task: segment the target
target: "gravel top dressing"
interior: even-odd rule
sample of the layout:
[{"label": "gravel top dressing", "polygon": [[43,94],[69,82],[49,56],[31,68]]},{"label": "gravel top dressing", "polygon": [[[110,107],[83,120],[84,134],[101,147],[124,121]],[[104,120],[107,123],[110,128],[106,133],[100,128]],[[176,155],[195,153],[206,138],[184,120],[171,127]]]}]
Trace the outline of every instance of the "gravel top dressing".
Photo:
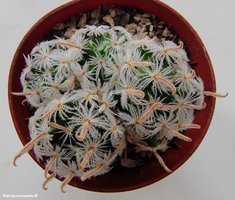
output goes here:
[{"label": "gravel top dressing", "polygon": [[160,40],[171,40],[178,44],[178,37],[172,31],[168,29],[167,24],[163,21],[159,20],[155,15],[148,14],[139,9],[135,9],[126,7],[119,7],[103,6],[91,11],[86,12],[73,17],[64,22],[60,23],[53,27],[51,31],[46,38],[47,40],[52,38],[53,40],[54,36],[63,37],[69,39],[76,30],[76,29],[83,28],[87,25],[93,25],[98,26],[102,25],[117,26],[121,26],[127,29],[127,31],[134,35],[145,34],[151,38],[156,37]]}]

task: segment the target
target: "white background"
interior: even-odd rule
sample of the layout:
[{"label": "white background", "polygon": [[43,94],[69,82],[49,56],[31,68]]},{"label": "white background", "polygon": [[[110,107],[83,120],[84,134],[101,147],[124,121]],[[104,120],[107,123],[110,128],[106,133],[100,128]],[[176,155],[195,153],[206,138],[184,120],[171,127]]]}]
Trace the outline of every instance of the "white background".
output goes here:
[{"label": "white background", "polygon": [[17,152],[23,147],[16,133],[9,113],[7,95],[7,85],[9,69],[13,55],[17,47],[23,36],[37,20],[52,9],[68,1],[66,0],[33,0],[0,0],[0,83],[0,200],[3,194],[38,194],[38,199],[76,199],[99,200],[120,200],[133,199],[140,200],[144,199],[153,200],[165,200],[169,199],[180,200],[230,200],[235,199],[235,133],[234,129],[235,119],[235,15],[235,0],[226,0],[222,1],[216,0],[163,0],[169,5],[182,14],[192,25],[196,29],[206,46],[212,61],[214,67],[217,83],[217,91],[223,93],[229,91],[229,96],[225,99],[218,99],[214,116],[207,135],[198,149],[190,159],[179,169],[171,175],[159,182],[144,188],[134,191],[115,194],[105,194],[89,192],[68,186],[66,194],[62,194],[59,189],[60,183],[58,180],[54,180],[49,184],[49,188],[46,192],[41,188],[41,184],[44,180],[42,169],[26,154],[18,162],[18,168],[12,166],[12,159]]}]

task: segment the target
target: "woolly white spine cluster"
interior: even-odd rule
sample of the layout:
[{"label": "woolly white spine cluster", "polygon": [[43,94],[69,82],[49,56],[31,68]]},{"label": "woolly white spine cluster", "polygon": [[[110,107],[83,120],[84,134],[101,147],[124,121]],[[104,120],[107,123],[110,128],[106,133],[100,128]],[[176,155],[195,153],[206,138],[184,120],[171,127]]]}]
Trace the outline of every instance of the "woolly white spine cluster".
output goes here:
[{"label": "woolly white spine cluster", "polygon": [[12,93],[16,95],[24,95],[29,103],[35,110],[34,116],[30,117],[29,124],[31,140],[15,158],[14,161],[23,154],[33,149],[38,159],[48,159],[45,168],[45,181],[43,185],[44,190],[48,182],[57,175],[65,178],[61,186],[62,191],[75,175],[83,180],[106,173],[112,168],[112,163],[121,158],[129,143],[136,146],[136,151],[151,151],[166,171],[171,172],[159,154],[167,149],[170,141],[175,137],[188,142],[192,140],[182,131],[193,128],[199,129],[201,125],[193,124],[194,110],[200,110],[205,108],[204,95],[216,96],[209,92],[204,92],[203,82],[190,66],[182,41],[178,45],[170,41],[156,42],[151,38],[134,39],[123,27],[93,26],[87,26],[86,28],[80,29],[68,40],[59,38],[54,40],[39,43],[26,58],[26,66],[22,73],[21,80],[23,91],[18,93]]}]

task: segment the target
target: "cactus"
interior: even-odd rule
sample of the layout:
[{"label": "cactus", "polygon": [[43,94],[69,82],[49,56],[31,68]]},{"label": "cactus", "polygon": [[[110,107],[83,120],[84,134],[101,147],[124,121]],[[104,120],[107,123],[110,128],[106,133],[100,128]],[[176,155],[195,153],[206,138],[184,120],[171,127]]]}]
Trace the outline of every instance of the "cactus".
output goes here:
[{"label": "cactus", "polygon": [[21,76],[22,92],[13,92],[14,95],[25,96],[27,101],[35,112],[29,121],[29,128],[31,140],[14,158],[14,165],[16,165],[16,160],[23,154],[33,149],[38,160],[46,158],[45,175],[46,179],[42,187],[47,190],[47,184],[53,177],[58,176],[64,178],[60,188],[64,193],[64,188],[76,175],[83,181],[90,178],[109,172],[116,161],[122,160],[123,165],[127,165],[127,159],[123,155],[131,144],[136,152],[146,151],[152,153],[166,171],[171,172],[158,152],[167,151],[169,142],[175,137],[188,142],[192,141],[186,134],[185,129],[200,129],[200,124],[193,124],[194,110],[201,110],[206,107],[204,96],[220,96],[208,91],[204,91],[203,81],[196,74],[190,65],[189,60],[180,40],[178,45],[171,41],[158,41],[154,38],[144,37],[134,37],[122,27],[97,26],[87,26],[76,31],[74,35],[68,40],[57,38],[53,40],[41,42],[35,46],[29,55],[25,57],[26,65]]}]

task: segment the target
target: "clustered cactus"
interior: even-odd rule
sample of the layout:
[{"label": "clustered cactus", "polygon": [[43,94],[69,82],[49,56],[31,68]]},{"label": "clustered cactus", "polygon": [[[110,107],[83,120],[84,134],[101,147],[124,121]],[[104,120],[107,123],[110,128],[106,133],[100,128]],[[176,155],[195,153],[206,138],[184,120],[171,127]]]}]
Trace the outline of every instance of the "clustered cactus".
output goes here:
[{"label": "clustered cactus", "polygon": [[134,37],[122,27],[116,26],[112,27],[106,26],[87,26],[84,28],[77,30],[71,38],[67,40],[59,38],[49,41],[45,41],[36,45],[29,55],[25,57],[26,65],[21,76],[22,92],[13,92],[14,95],[25,95],[27,101],[35,111],[33,116],[29,120],[29,128],[31,140],[15,157],[14,162],[23,154],[33,149],[38,160],[46,158],[45,173],[45,181],[42,188],[47,189],[47,184],[53,177],[57,176],[65,178],[61,186],[61,191],[76,175],[83,181],[92,177],[106,173],[112,169],[113,163],[122,158],[123,165],[128,165],[123,157],[124,153],[130,144],[138,152],[144,151],[151,152],[167,172],[171,171],[158,153],[166,150],[170,141],[175,137],[188,142],[192,141],[183,130],[192,129],[200,129],[200,125],[193,123],[194,115],[194,110],[201,110],[206,107],[204,96],[219,96],[211,92],[204,91],[203,81],[196,74],[190,65],[181,40],[178,45],[171,41],[159,41],[155,38],[150,38],[145,35]]}]

